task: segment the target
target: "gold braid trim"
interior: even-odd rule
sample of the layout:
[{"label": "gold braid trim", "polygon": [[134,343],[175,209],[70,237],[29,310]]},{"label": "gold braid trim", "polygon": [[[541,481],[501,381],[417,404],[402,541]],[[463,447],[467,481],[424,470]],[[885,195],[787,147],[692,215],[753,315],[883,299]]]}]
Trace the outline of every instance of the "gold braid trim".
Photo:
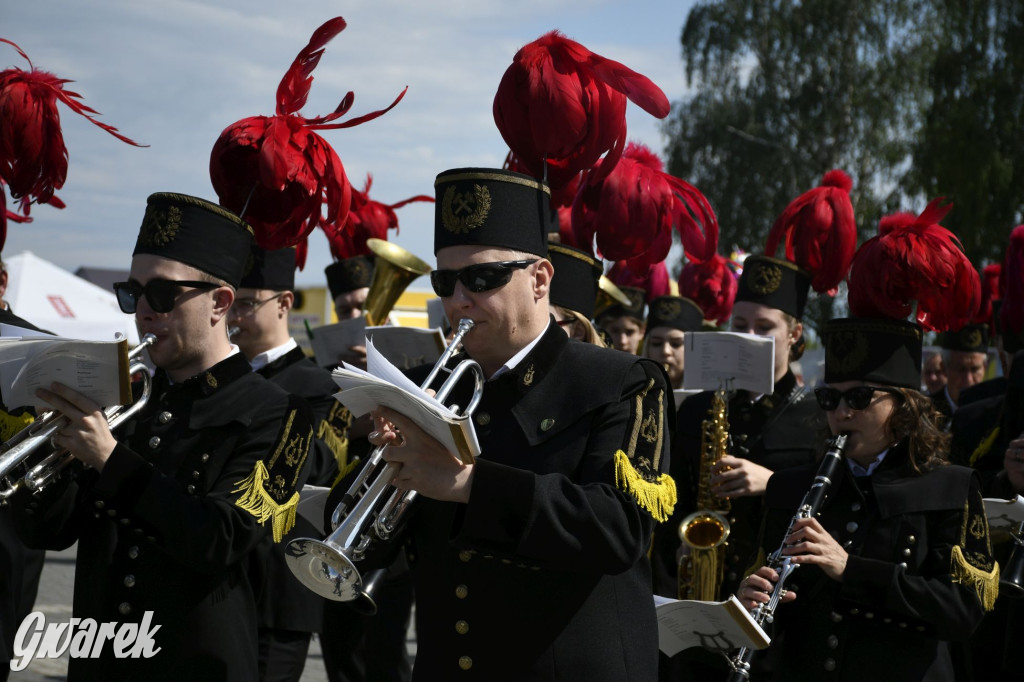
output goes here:
[{"label": "gold braid trim", "polygon": [[33,417],[30,413],[26,413],[19,415],[12,415],[0,409],[0,440],[7,441],[34,421]]},{"label": "gold braid trim", "polygon": [[951,566],[952,582],[959,584],[963,584],[976,591],[985,611],[992,611],[998,594],[999,584],[999,564],[995,564],[991,572],[987,572],[972,565],[967,561],[960,546],[954,545],[951,556]]},{"label": "gold braid trim", "polygon": [[339,473],[332,485],[332,488],[337,485],[347,476],[356,469],[361,461],[358,457],[352,461],[349,462],[339,470]]},{"label": "gold braid trim", "polygon": [[617,487],[635,498],[639,506],[646,510],[659,522],[665,522],[671,514],[677,501],[677,492],[674,480],[667,474],[660,474],[655,482],[645,480],[642,476],[633,466],[626,454],[621,449],[615,453],[615,478]]},{"label": "gold braid trim", "polygon": [[268,519],[272,520],[273,541],[278,544],[287,532],[293,528],[296,521],[297,506],[300,496],[296,491],[289,500],[283,504],[278,504],[263,486],[269,476],[265,463],[259,459],[250,475],[245,479],[237,483],[238,487],[231,492],[241,492],[242,494],[235,502],[236,506],[252,514],[261,524],[265,524]]},{"label": "gold braid trim", "polygon": [[1001,428],[997,425],[982,441],[973,452],[969,461],[969,466],[973,467],[979,459],[988,453],[998,436]]},{"label": "gold braid trim", "polygon": [[326,420],[322,420],[317,433],[317,438],[323,441],[332,452],[340,470],[344,470],[348,465],[348,438],[343,436],[338,436],[334,430]]}]

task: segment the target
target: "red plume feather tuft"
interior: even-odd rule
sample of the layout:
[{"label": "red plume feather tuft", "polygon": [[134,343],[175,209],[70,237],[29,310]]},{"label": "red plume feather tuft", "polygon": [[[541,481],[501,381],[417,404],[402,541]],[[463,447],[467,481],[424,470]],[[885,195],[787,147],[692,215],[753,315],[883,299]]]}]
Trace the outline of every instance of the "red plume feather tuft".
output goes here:
[{"label": "red plume feather tuft", "polygon": [[327,204],[326,223],[341,225],[345,223],[351,204],[352,189],[340,159],[331,145],[315,131],[351,127],[381,116],[395,106],[404,97],[407,87],[387,108],[339,123],[333,122],[348,113],[354,101],[353,92],[347,92],[333,113],[321,117],[307,118],[299,115],[299,109],[305,105],[312,82],[312,72],[318,64],[327,43],[347,26],[343,18],[337,16],[320,26],[293,62],[278,87],[275,116],[258,116],[242,119],[225,128],[214,145],[210,161],[211,181],[222,205],[243,216],[254,229],[257,243],[262,247],[271,250],[298,244],[321,222],[321,203]]},{"label": "red plume feather tuft", "polygon": [[630,143],[620,161],[610,173],[603,173],[603,167],[609,159],[603,159],[585,175],[573,204],[572,225],[576,243],[590,246],[596,237],[598,250],[607,260],[629,260],[632,269],[639,271],[666,258],[672,245],[672,227],[678,231],[686,254],[693,261],[704,261],[717,251],[718,233],[717,219],[707,199],[698,189],[682,180],[663,172],[661,160],[642,144]]},{"label": "red plume feather tuft", "polygon": [[1024,329],[1024,225],[1020,225],[1012,229],[1002,269],[1001,286],[1003,290],[1002,303],[1000,307],[1000,328],[1018,336]]},{"label": "red plume feather tuft", "polygon": [[981,274],[981,302],[975,322],[988,324],[991,336],[995,334],[993,310],[995,302],[1001,298],[1000,287],[1001,264],[996,263],[985,266]]},{"label": "red plume feather tuft", "polygon": [[555,30],[520,48],[501,80],[493,104],[493,115],[500,133],[528,174],[539,178],[544,177],[555,192],[582,171],[590,169],[606,151],[604,174],[612,170],[622,153],[626,139],[625,111],[627,98],[657,118],[664,118],[670,110],[667,97],[652,81],[619,63],[596,54]]},{"label": "red plume feather tuft", "polygon": [[73,81],[59,78],[51,73],[35,69],[25,52],[14,42],[0,38],[0,42],[10,45],[29,63],[30,72],[15,67],[0,71],[0,185],[7,183],[13,199],[20,199],[21,215],[4,213],[6,218],[16,219],[29,217],[31,202],[48,203],[62,209],[63,202],[53,200],[55,191],[64,185],[68,167],[68,154],[62,134],[58,101],[118,139],[134,146],[144,146],[119,133],[115,127],[96,120],[98,113],[83,103],[80,94],[64,89],[64,85]]},{"label": "red plume feather tuft", "polygon": [[366,241],[371,238],[387,240],[389,229],[399,230],[398,217],[394,210],[414,202],[435,202],[434,198],[426,195],[418,195],[390,205],[383,204],[370,198],[368,194],[372,185],[372,175],[368,174],[363,191],[352,189],[352,201],[351,208],[343,225],[324,222],[323,228],[327,236],[331,254],[337,260],[363,255],[372,255]]},{"label": "red plume feather tuft", "polygon": [[671,291],[669,274],[663,261],[640,270],[633,269],[632,264],[622,261],[618,261],[613,264],[607,275],[611,281],[617,285],[644,289],[646,293],[646,301],[650,301],[657,297],[670,295]]},{"label": "red plume feather tuft", "polygon": [[689,262],[683,267],[678,280],[679,295],[693,300],[702,310],[706,319],[713,320],[720,325],[725,324],[730,317],[738,287],[738,279],[729,266],[728,260],[716,252],[712,257],[703,262]]},{"label": "red plume feather tuft", "polygon": [[774,255],[780,243],[785,240],[786,258],[812,274],[812,288],[818,292],[833,295],[849,269],[856,247],[857,235],[853,209],[849,194],[853,183],[843,170],[833,170],[826,173],[820,186],[806,192],[790,203],[775,221],[768,238],[765,254]]},{"label": "red plume feather tuft", "polygon": [[917,303],[916,320],[927,330],[943,331],[960,328],[974,319],[981,300],[980,279],[976,270],[964,254],[959,240],[948,230],[935,222],[947,214],[952,205],[939,206],[944,199],[940,197],[932,201],[921,215],[915,218],[904,213],[882,219],[879,235],[864,243],[854,257],[849,276],[849,305],[852,314],[859,317],[881,317],[906,320]]}]

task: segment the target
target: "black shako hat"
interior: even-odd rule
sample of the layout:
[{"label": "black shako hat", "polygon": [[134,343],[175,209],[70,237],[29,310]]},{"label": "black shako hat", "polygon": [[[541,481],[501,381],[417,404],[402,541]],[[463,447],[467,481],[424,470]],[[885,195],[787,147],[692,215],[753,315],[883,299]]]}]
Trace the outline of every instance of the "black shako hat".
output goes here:
[{"label": "black shako hat", "polygon": [[590,320],[594,314],[599,288],[599,280],[602,273],[602,267],[594,257],[584,251],[558,243],[550,243],[548,247],[548,257],[554,267],[554,274],[551,282],[549,298],[551,303],[574,311]]},{"label": "black shako hat", "polygon": [[500,169],[472,168],[460,168],[443,172],[435,178],[436,201],[435,206],[434,254],[446,247],[463,245],[486,246],[512,249],[543,257],[548,253],[547,234],[558,230],[557,215],[550,205],[550,190],[547,185],[528,175]]},{"label": "black shako hat", "polygon": [[619,303],[615,303],[602,312],[600,316],[603,319],[625,317],[623,316],[632,317],[642,322],[645,317],[645,309],[647,292],[644,288],[618,285],[618,289],[631,301],[629,306]]},{"label": "black shako hat", "polygon": [[953,351],[975,352],[986,353],[989,342],[988,324],[984,323],[967,324],[960,329],[942,332],[937,339],[941,348]]},{"label": "black shako hat", "polygon": [[243,276],[239,288],[267,289],[275,291],[289,291],[294,289],[295,272],[295,248],[291,247],[268,251],[254,244],[251,251],[249,266]]},{"label": "black shako hat", "polygon": [[645,328],[648,335],[653,328],[660,327],[666,327],[686,332],[702,330],[704,316],[700,307],[691,299],[679,296],[664,296],[653,299],[648,305],[648,315]]},{"label": "black shako hat", "polygon": [[355,256],[333,262],[324,269],[332,299],[340,295],[360,288],[369,287],[373,277],[375,263],[372,256]]},{"label": "black shako hat", "polygon": [[148,196],[147,206],[133,254],[150,254],[177,261],[196,268],[225,282],[234,287],[238,286],[247,265],[253,240],[253,229],[241,218],[219,205],[197,197],[173,193],[155,193]]},{"label": "black shako hat", "polygon": [[735,301],[747,301],[761,304],[778,309],[798,319],[802,318],[811,283],[811,275],[790,261],[761,255],[749,255],[744,260]]},{"label": "black shako hat", "polygon": [[825,361],[824,382],[836,383],[855,380],[920,390],[921,384],[922,344],[922,329],[916,324],[909,321],[877,318],[844,318],[827,321],[821,333],[825,348]]}]

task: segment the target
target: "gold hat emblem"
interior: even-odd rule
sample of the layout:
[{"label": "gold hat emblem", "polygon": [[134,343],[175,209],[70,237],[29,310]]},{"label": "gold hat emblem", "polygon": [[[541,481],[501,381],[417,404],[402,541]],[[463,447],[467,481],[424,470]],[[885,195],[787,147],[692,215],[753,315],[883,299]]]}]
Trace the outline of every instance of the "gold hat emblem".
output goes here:
[{"label": "gold hat emblem", "polygon": [[181,227],[181,210],[178,206],[158,207],[150,206],[146,212],[141,228],[142,243],[152,247],[163,247],[171,243],[176,237]]},{"label": "gold hat emblem", "polygon": [[869,343],[866,335],[859,331],[844,331],[830,335],[826,356],[826,361],[828,369],[843,375],[855,372],[862,367],[869,354]]},{"label": "gold hat emblem", "polygon": [[472,191],[458,192],[453,184],[446,189],[442,202],[442,222],[447,231],[458,234],[465,234],[483,225],[491,209],[491,197],[488,187],[474,183]]},{"label": "gold hat emblem", "polygon": [[682,308],[681,303],[676,300],[661,300],[656,303],[655,309],[653,317],[663,320],[672,320],[676,318],[681,314]]},{"label": "gold hat emblem", "polygon": [[353,281],[361,282],[367,280],[367,268],[366,263],[363,258],[356,257],[345,261],[345,268],[349,274],[349,278]]},{"label": "gold hat emblem", "polygon": [[756,263],[751,274],[749,287],[754,293],[762,296],[770,294],[776,291],[780,287],[782,280],[782,271],[779,266],[769,263]]},{"label": "gold hat emblem", "polygon": [[960,343],[966,348],[977,348],[981,346],[982,342],[982,335],[981,330],[977,327],[968,327],[960,331]]}]

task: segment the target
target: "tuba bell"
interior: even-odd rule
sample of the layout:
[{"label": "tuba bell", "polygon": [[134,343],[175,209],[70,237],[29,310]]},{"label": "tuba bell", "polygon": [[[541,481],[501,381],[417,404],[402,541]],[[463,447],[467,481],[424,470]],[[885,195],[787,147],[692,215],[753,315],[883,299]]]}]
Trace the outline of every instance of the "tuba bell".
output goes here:
[{"label": "tuba bell", "polygon": [[382,239],[371,238],[367,240],[367,245],[375,256],[374,272],[364,307],[364,315],[368,326],[377,326],[383,324],[406,287],[415,279],[430,272],[431,268],[428,264],[399,246]]},{"label": "tuba bell", "polygon": [[[417,492],[399,490],[391,482],[402,465],[383,462],[383,453],[387,445],[376,447],[333,512],[331,534],[323,540],[300,538],[289,542],[285,554],[288,565],[299,581],[322,597],[336,601],[359,602],[364,612],[372,613],[374,609],[372,591],[383,571],[372,571],[364,577],[357,566],[369,556],[384,553],[399,534]],[[443,403],[464,374],[471,371],[475,381],[472,399],[463,411],[454,405],[451,409],[461,415],[472,414],[482,396],[484,377],[479,364],[466,358],[456,366],[435,394],[435,398]],[[453,338],[421,386],[424,391],[432,384],[475,323],[469,319],[462,319]]]},{"label": "tuba bell", "polygon": [[[0,446],[0,506],[19,490],[40,491],[54,480],[60,472],[76,460],[67,450],[51,446],[51,437],[60,429],[68,424],[68,420],[58,412],[50,410],[41,414],[30,424]],[[147,333],[140,344],[131,349],[128,354],[130,365],[128,370],[129,376],[141,371],[143,387],[138,399],[128,405],[108,407],[103,411],[111,431],[144,408],[151,393],[151,379],[147,366],[138,360],[144,349],[156,341],[156,336]]]},{"label": "tuba bell", "polygon": [[717,498],[711,489],[710,481],[714,467],[725,453],[728,444],[727,393],[724,387],[720,387],[714,394],[708,416],[702,425],[701,455],[698,486],[697,511],[689,515],[681,522],[678,532],[680,539],[689,549],[689,553],[683,556],[678,566],[678,590],[680,599],[708,601],[715,599],[724,577],[724,557],[726,542],[731,530],[729,522],[725,516],[731,508],[730,500]]}]

